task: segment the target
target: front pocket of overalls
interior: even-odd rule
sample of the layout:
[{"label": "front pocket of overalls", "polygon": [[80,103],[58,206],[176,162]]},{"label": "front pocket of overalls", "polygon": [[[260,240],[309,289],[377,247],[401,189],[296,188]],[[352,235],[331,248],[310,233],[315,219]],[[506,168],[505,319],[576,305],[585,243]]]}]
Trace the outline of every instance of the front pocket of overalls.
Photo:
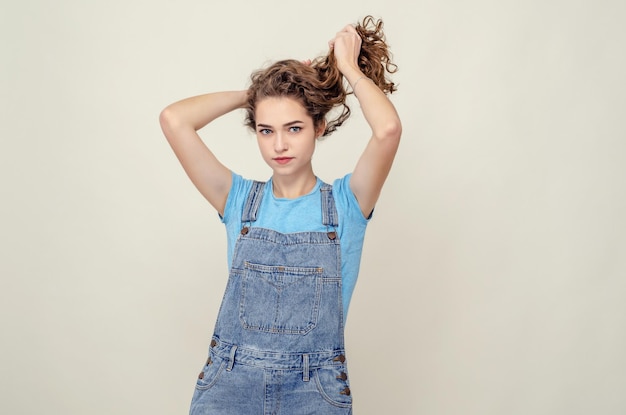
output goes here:
[{"label": "front pocket of overalls", "polygon": [[318,390],[323,399],[332,405],[338,407],[347,408],[352,406],[352,399],[347,376],[347,371],[345,366],[339,366],[335,367],[326,367],[315,369],[313,376]]},{"label": "front pocket of overalls", "polygon": [[311,267],[271,266],[246,262],[243,276],[240,309],[240,317],[242,325],[246,330],[258,331],[270,333],[295,334],[306,334],[316,327],[318,318],[322,281],[322,268]]},{"label": "front pocket of overalls", "polygon": [[201,390],[207,390],[211,388],[217,381],[219,377],[223,371],[226,365],[226,361],[212,353],[210,353],[208,358],[200,373],[196,382],[196,389]]}]

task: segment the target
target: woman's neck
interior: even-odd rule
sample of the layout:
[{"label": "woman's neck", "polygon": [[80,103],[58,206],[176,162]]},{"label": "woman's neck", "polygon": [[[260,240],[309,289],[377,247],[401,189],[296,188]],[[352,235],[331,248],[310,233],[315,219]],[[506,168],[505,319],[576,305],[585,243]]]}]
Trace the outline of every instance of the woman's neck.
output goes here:
[{"label": "woman's neck", "polygon": [[274,197],[281,198],[293,199],[310,193],[317,183],[317,177],[312,173],[299,177],[294,177],[275,175],[272,176],[273,189]]}]

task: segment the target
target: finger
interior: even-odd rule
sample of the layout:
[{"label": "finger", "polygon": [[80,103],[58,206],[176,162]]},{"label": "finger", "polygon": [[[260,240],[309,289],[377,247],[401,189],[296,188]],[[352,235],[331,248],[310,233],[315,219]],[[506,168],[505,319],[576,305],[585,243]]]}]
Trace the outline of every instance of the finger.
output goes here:
[{"label": "finger", "polygon": [[351,33],[355,31],[354,27],[350,25],[347,25],[337,32],[336,31],[336,36],[339,36],[344,35],[347,33]]}]

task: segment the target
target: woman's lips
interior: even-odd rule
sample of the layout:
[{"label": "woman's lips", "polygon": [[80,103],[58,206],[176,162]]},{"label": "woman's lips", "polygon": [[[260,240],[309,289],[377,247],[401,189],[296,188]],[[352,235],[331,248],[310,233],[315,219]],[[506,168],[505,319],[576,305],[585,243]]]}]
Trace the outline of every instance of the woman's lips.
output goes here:
[{"label": "woman's lips", "polygon": [[279,157],[272,159],[279,164],[283,165],[288,163],[294,158],[292,157]]}]

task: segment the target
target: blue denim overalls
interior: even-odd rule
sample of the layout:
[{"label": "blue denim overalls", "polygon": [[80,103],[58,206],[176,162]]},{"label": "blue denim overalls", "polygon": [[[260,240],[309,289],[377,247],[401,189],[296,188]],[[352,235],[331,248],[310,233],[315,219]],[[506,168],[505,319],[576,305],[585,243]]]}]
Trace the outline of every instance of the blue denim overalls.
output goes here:
[{"label": "blue denim overalls", "polygon": [[336,230],[338,218],[330,184],[322,184],[320,189],[323,223],[329,232],[303,232],[286,234],[251,226],[256,219],[265,183],[254,181],[242,214],[243,227],[236,243],[229,278],[209,350],[209,357],[198,379],[190,410],[190,415],[350,415],[352,405],[345,361],[340,246]]}]

